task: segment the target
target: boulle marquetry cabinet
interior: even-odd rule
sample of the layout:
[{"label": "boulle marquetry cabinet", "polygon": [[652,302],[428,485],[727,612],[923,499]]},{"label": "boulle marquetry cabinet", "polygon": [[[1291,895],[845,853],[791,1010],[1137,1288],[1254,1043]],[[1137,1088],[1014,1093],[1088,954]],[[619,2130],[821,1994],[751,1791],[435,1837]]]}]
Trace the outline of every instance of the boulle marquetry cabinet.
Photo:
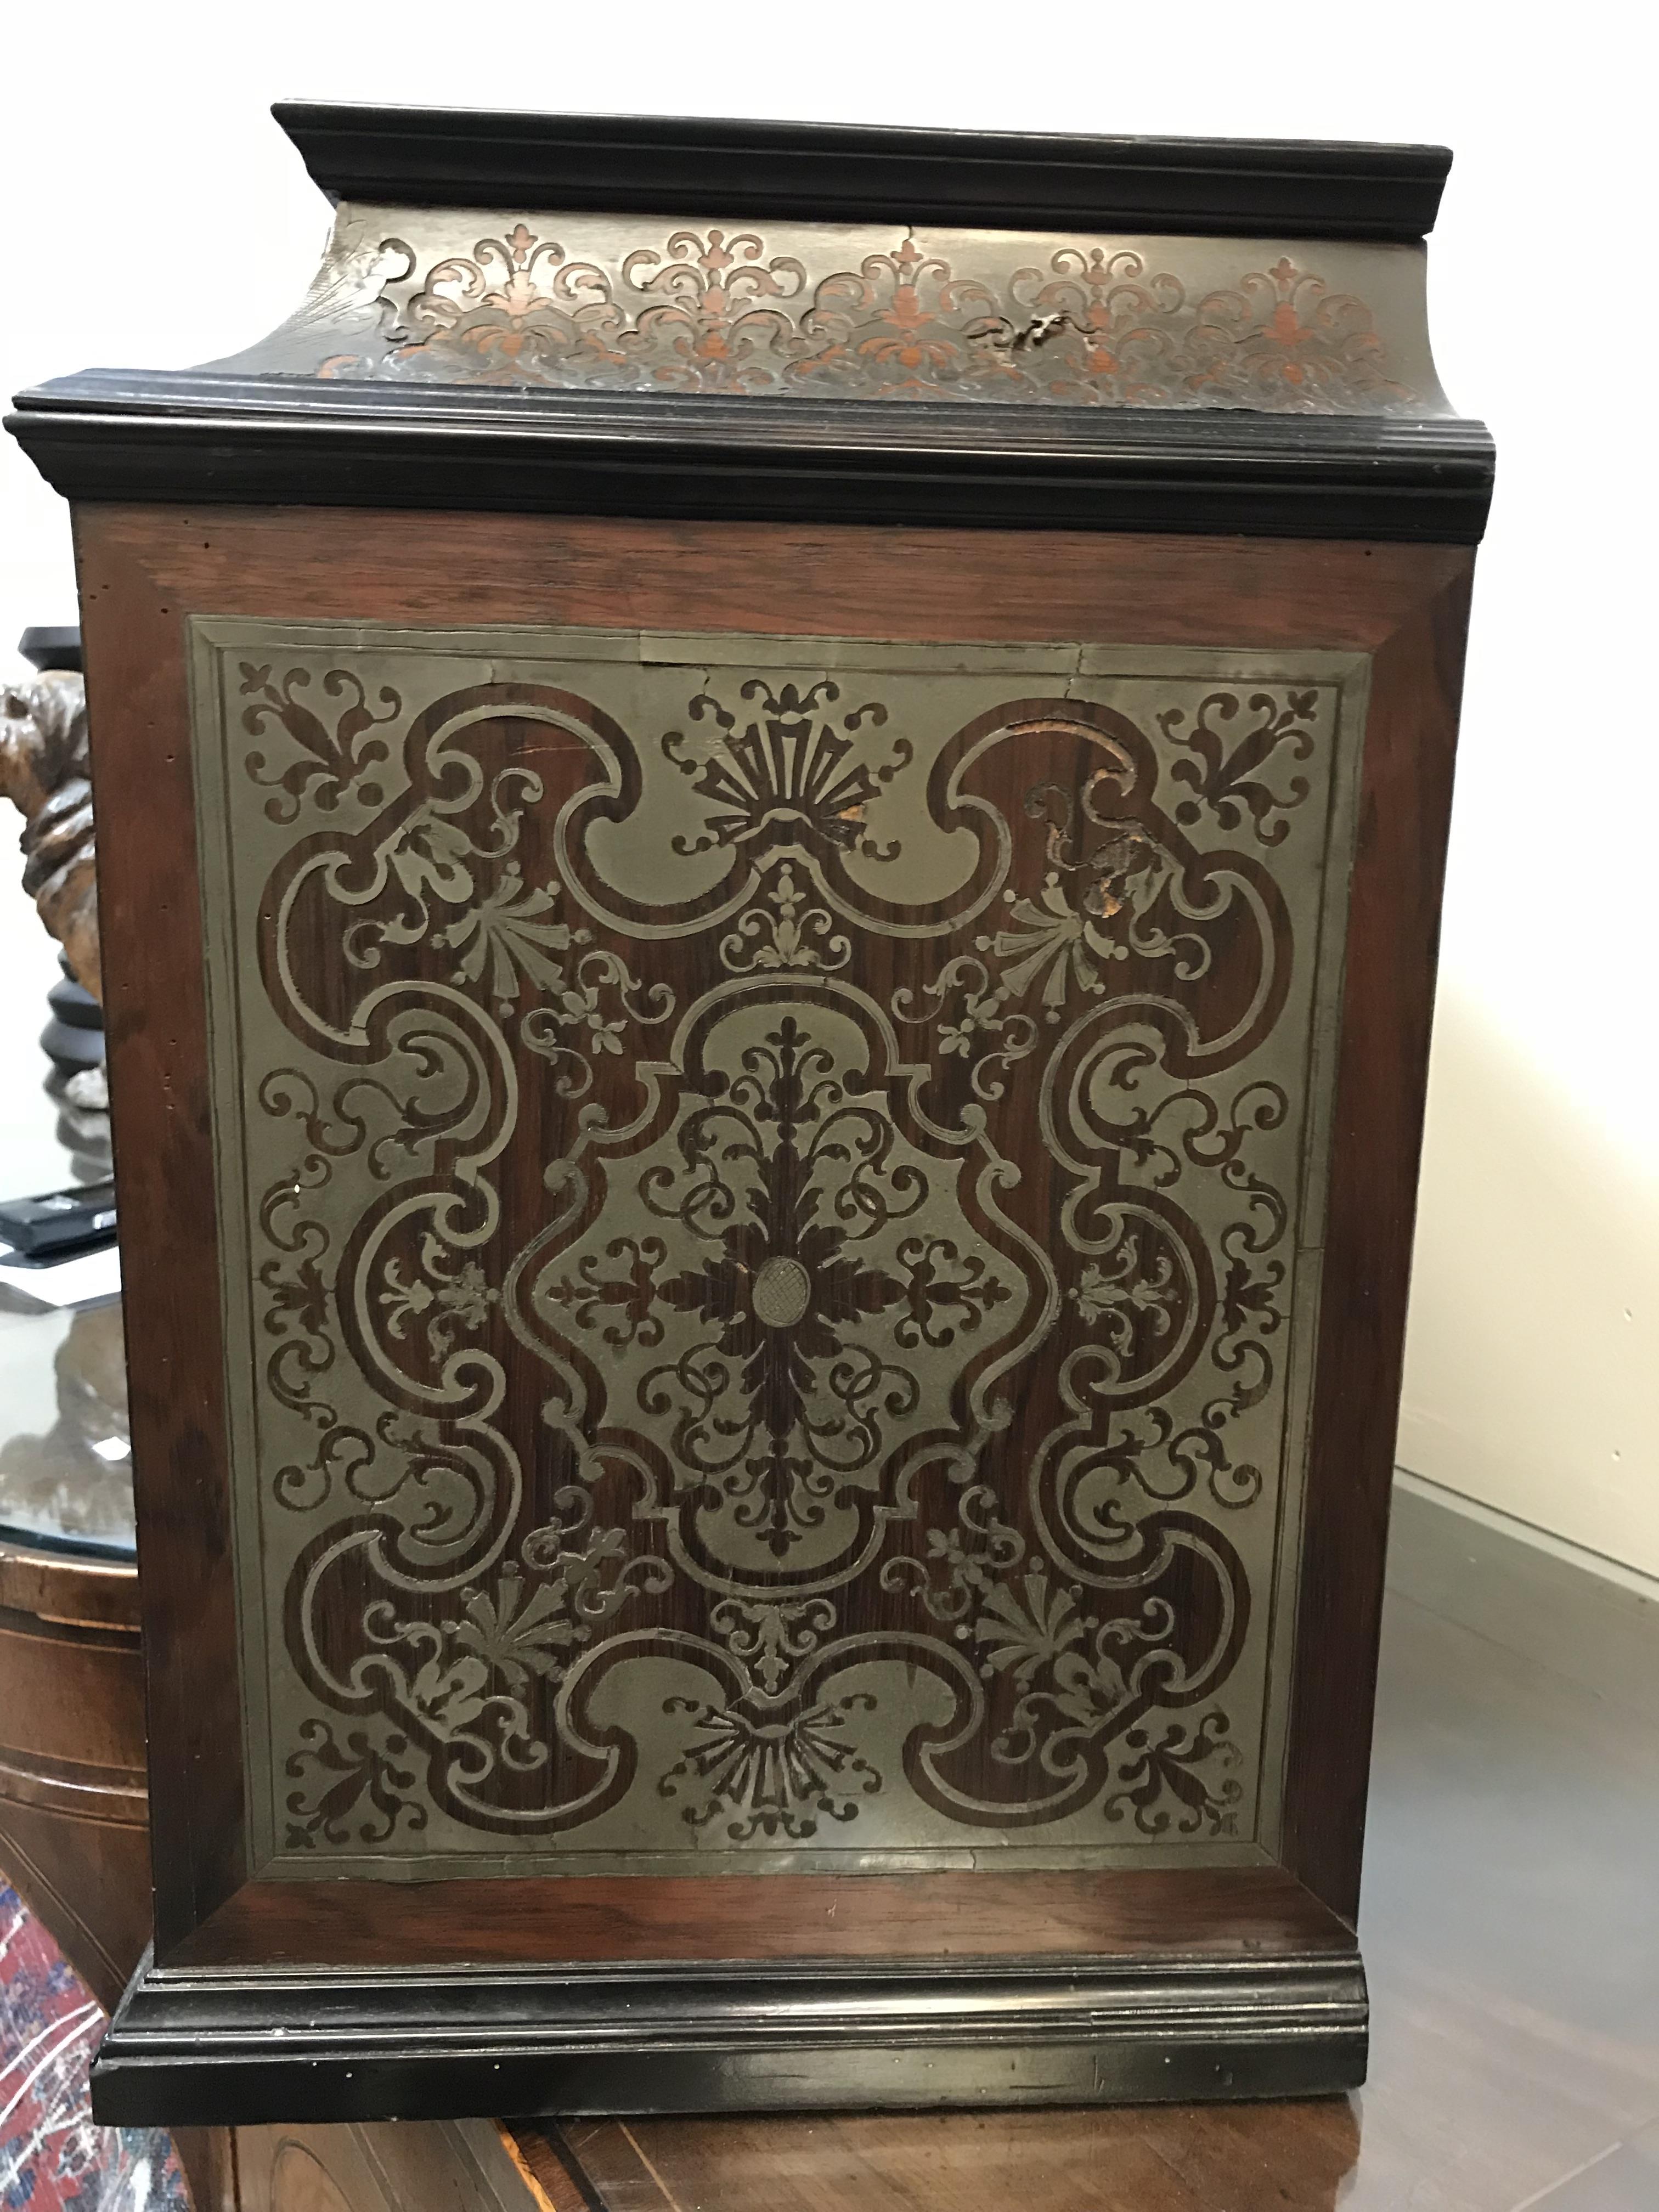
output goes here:
[{"label": "boulle marquetry cabinet", "polygon": [[[97,805],[125,824],[100,860],[148,1679],[156,1939],[98,2063],[102,2116],[187,2124],[528,2112],[1048,2102],[1333,2091],[1362,2078],[1367,2014],[1355,1929],[1377,1617],[1437,913],[1470,571],[1491,489],[1491,445],[1439,390],[1425,331],[1425,246],[1449,157],[1432,149],[1054,138],[296,106],[277,111],[338,218],[306,304],[253,350],[186,374],[92,371],[24,395],[11,428],[75,507]],[[234,243],[189,267],[235,300]]]}]

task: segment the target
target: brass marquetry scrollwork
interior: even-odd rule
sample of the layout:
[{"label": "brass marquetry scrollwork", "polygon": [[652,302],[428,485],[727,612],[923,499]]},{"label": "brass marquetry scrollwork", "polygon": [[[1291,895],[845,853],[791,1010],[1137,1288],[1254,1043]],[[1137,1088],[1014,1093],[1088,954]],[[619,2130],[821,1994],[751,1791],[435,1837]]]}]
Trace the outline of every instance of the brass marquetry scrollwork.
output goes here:
[{"label": "brass marquetry scrollwork", "polygon": [[417,248],[397,236],[381,240],[383,344],[376,351],[330,356],[318,373],[326,378],[915,401],[942,399],[1138,408],[1243,406],[1272,411],[1376,412],[1421,410],[1428,395],[1401,381],[1368,301],[1282,252],[1252,266],[1240,249],[1224,283],[1206,282],[1108,241],[976,235],[937,249],[900,230],[849,256],[849,236],[830,227],[795,226],[805,260],[747,229],[659,227],[634,245],[611,226],[586,254],[524,222],[423,264]]},{"label": "brass marquetry scrollwork", "polygon": [[[1249,1844],[1272,1716],[1272,1594],[1298,1435],[1290,1291],[1317,1207],[1309,1060],[1332,948],[1319,905],[1350,738],[1335,677],[1287,683],[1160,670],[1049,681],[1021,663],[931,676],[927,649],[744,664],[741,641],[712,641],[696,666],[628,657],[627,641],[579,632],[482,658],[416,639],[307,645],[244,624],[250,641],[216,647],[221,707],[200,717],[231,883],[223,943],[240,1027],[216,1032],[224,1176],[241,1176],[252,1383],[239,1403],[258,1474],[240,1534],[276,1608],[263,1649],[274,1842],[293,1854],[530,1852],[538,1863],[702,1863],[766,1849],[909,1856],[985,1845],[1096,1852]],[[496,243],[502,284],[553,286],[583,343],[616,341],[581,273],[511,237]],[[651,273],[666,322],[690,343],[701,301],[690,246]],[[472,276],[434,271],[424,313],[452,331],[486,300]],[[750,258],[747,315],[795,280]]]}]

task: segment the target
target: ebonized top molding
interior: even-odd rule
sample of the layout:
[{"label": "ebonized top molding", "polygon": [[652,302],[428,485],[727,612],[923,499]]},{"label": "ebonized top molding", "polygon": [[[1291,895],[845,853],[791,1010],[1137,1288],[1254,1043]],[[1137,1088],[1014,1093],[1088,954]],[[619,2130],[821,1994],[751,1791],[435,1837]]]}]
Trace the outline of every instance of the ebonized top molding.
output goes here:
[{"label": "ebonized top molding", "polygon": [[577,513],[628,515],[1477,543],[1484,529],[1494,474],[1492,440],[1479,422],[1261,416],[1243,410],[1192,411],[830,403],[701,395],[409,389],[92,371],[21,395],[6,424],[56,489],[71,499]]},{"label": "ebonized top molding", "polygon": [[1080,226],[1089,228],[1414,243],[1431,230],[1452,155],[1443,147],[1316,142],[1093,137],[685,118],[499,112],[290,101],[272,108],[319,188],[333,201],[478,207],[524,206],[951,223],[1005,228]]},{"label": "ebonized top molding", "polygon": [[321,268],[295,313],[252,349],[184,373],[94,369],[22,394],[9,425],[55,487],[74,499],[228,502],[1456,542],[1481,536],[1493,464],[1485,428],[1457,418],[1436,375],[1427,332],[1424,246],[1449,160],[1443,149],[1036,137],[817,125],[293,105],[276,110],[320,185],[341,201]]}]

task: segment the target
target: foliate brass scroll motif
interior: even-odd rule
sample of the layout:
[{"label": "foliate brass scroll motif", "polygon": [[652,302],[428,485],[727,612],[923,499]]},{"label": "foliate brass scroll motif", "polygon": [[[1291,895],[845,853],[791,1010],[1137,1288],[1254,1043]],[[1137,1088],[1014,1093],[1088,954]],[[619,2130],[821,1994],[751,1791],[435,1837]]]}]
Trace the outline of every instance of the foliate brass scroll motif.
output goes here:
[{"label": "foliate brass scroll motif", "polygon": [[[898,399],[982,399],[1143,407],[1239,406],[1273,411],[1411,411],[1426,399],[1399,380],[1368,301],[1285,252],[1257,267],[1242,260],[1224,284],[1193,281],[1110,241],[1017,240],[933,252],[906,230],[841,266],[850,241],[833,230],[811,242],[811,262],[752,230],[671,227],[590,258],[522,221],[425,263],[404,239],[386,238],[380,250],[392,273],[381,294],[385,343],[377,351],[331,356],[320,374],[507,385]],[[1006,266],[1011,244],[1036,257]]]},{"label": "foliate brass scroll motif", "polygon": [[952,1851],[1247,1850],[1261,1820],[1279,1547],[1301,1422],[1291,1307],[1295,1255],[1317,1231],[1309,1057],[1333,952],[1322,890],[1352,721],[1338,674],[1266,682],[1065,653],[708,639],[670,650],[626,634],[547,631],[470,645],[404,632],[373,642],[243,623],[205,643],[198,714],[215,994],[219,1153],[231,1281],[246,1280],[245,1366],[231,1357],[246,1660],[271,1848],[280,1866],[350,1857],[626,1869],[853,1850],[864,1866],[950,1861]]}]

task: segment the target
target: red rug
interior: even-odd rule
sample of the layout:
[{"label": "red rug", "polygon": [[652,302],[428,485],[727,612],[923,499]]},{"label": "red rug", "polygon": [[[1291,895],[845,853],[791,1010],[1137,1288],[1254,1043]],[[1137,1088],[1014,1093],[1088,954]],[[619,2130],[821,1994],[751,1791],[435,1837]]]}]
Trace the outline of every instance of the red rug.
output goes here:
[{"label": "red rug", "polygon": [[160,2130],[100,2128],[90,2118],[87,2072],[106,2017],[62,1955],[49,1933],[0,1876],[0,2207],[13,2212],[190,2212],[188,2192],[167,2136]]}]

